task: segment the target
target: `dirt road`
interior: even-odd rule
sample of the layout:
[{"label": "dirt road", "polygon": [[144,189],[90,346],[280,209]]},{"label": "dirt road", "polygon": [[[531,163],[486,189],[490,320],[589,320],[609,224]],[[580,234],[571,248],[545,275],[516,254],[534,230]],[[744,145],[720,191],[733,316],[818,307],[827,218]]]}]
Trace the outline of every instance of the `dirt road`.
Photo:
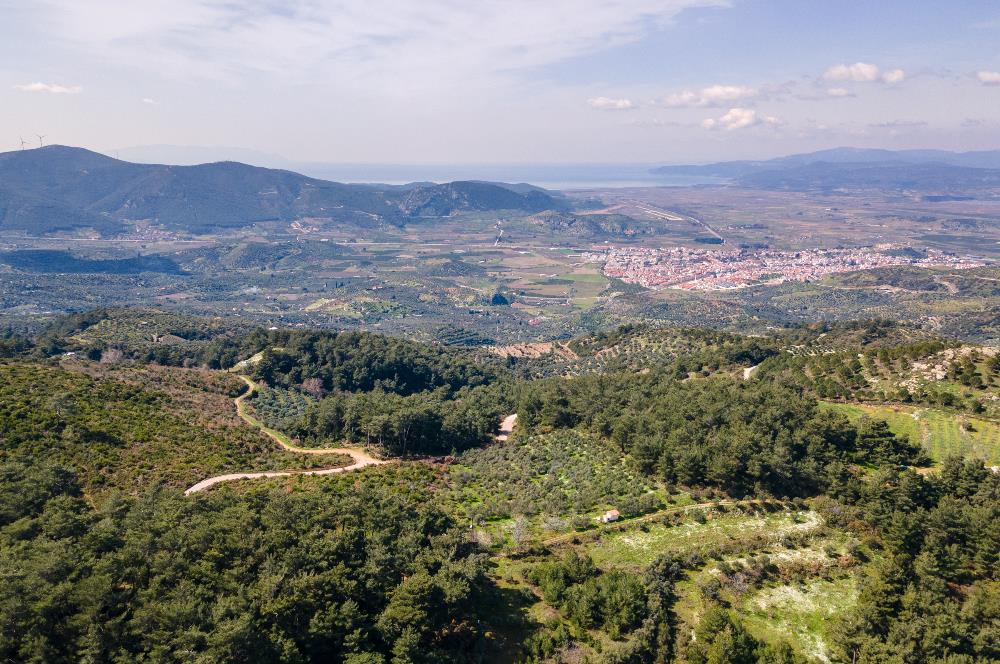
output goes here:
[{"label": "dirt road", "polygon": [[360,448],[304,448],[295,445],[288,436],[265,425],[247,412],[245,401],[257,388],[256,384],[246,376],[239,376],[248,386],[248,390],[233,400],[239,417],[271,438],[286,451],[301,454],[340,454],[350,456],[355,462],[349,465],[333,468],[314,470],[270,471],[225,474],[205,479],[188,488],[184,493],[188,495],[202,491],[220,483],[244,479],[253,479],[273,477],[283,477],[297,475],[327,475],[351,471],[370,466],[388,463],[387,461],[376,459]]},{"label": "dirt road", "polygon": [[[316,470],[286,471],[273,471],[225,474],[203,480],[185,490],[184,494],[189,495],[202,491],[220,483],[244,479],[252,479],[276,477],[284,477],[298,475],[328,475],[356,470],[371,465],[383,464],[388,462],[374,459],[368,456],[367,460],[359,461],[347,466]],[[342,453],[354,455],[354,451],[344,448]]]},{"label": "dirt road", "polygon": [[[298,446],[286,435],[267,426],[248,412],[245,401],[259,388],[249,377],[239,376],[247,384],[248,390],[233,400],[238,416],[248,424],[260,430],[286,451],[299,454],[320,455],[340,454],[350,456],[354,462],[350,465],[325,469],[309,470],[271,471],[232,473],[207,478],[189,487],[183,494],[188,495],[205,490],[217,484],[230,481],[302,475],[329,475],[357,470],[368,466],[385,464],[391,462],[374,458],[361,448],[350,447],[330,448],[305,448]],[[510,414],[502,421],[496,440],[505,442],[516,424],[517,414]]]},{"label": "dirt road", "polygon": [[499,432],[495,439],[498,441],[507,441],[511,432],[512,432],[517,420],[517,414],[515,413],[504,418],[501,423]]}]

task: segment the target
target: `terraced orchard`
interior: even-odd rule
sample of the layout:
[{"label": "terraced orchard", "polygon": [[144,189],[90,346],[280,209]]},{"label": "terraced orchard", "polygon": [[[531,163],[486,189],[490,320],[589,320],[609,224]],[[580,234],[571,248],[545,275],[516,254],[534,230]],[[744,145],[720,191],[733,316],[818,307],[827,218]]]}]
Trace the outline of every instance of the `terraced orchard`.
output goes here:
[{"label": "terraced orchard", "polygon": [[823,402],[822,407],[844,414],[855,423],[863,417],[885,420],[894,434],[907,436],[913,441],[919,442],[933,460],[939,462],[950,455],[981,459],[989,465],[1000,465],[1000,424],[968,413],[956,413],[937,408],[901,405],[876,405]]},{"label": "terraced orchard", "polygon": [[752,631],[758,634],[786,639],[797,645],[797,649],[806,656],[828,663],[831,658],[828,630],[832,621],[856,605],[859,589],[856,577],[844,573],[826,577],[774,585],[749,594],[738,607],[738,611]]},{"label": "terraced orchard", "polygon": [[615,508],[628,515],[635,515],[655,510],[662,506],[664,495],[633,467],[630,460],[593,436],[571,430],[527,437],[517,437],[509,444],[470,450],[462,454],[448,472],[454,488],[454,498],[473,519],[502,519],[517,516],[535,516],[539,526],[543,520],[549,531],[566,530],[577,517],[588,523],[606,509]]},{"label": "terraced orchard", "polygon": [[494,352],[503,357],[513,357],[518,360],[528,374],[537,377],[549,375],[575,376],[616,371],[641,371],[653,366],[674,363],[680,375],[755,365],[768,356],[776,352],[774,345],[768,341],[708,330],[668,327],[656,327],[644,324],[629,324],[613,330],[574,339],[567,343],[553,344],[524,344],[520,346],[496,348]]},{"label": "terraced orchard", "polygon": [[[526,588],[534,599],[526,613],[536,624],[536,641],[541,644],[573,643],[572,650],[580,657],[598,657],[600,653],[616,652],[628,638],[615,623],[581,620],[577,596],[572,585],[574,578],[584,578],[583,587],[610,579],[648,579],[665,559],[680,561],[683,571],[677,581],[674,608],[679,653],[695,646],[691,638],[713,607],[727,606],[756,641],[778,650],[787,648],[808,661],[831,661],[830,620],[853,608],[857,598],[856,568],[863,556],[854,537],[826,525],[824,518],[803,502],[747,501],[735,505],[668,507],[647,517],[594,527],[565,537],[552,538],[548,552],[526,544],[529,555],[497,558],[497,575],[513,588]],[[554,567],[553,560],[562,560],[563,568]],[[556,584],[553,574],[566,579]],[[571,584],[565,591],[559,583]]]},{"label": "terraced orchard", "polygon": [[[857,556],[858,544],[851,536],[827,527],[815,511],[794,511],[765,517],[746,517],[746,532],[740,527],[740,517],[723,517],[719,528],[709,529],[709,533],[728,530],[735,533],[726,545],[709,553],[678,586],[679,599],[675,608],[683,626],[693,629],[711,606],[720,603],[730,607],[756,639],[769,643],[789,643],[798,654],[810,660],[829,661],[831,656],[831,624],[855,605],[857,597],[856,568],[860,562]],[[697,528],[691,536],[698,537]]]},{"label": "terraced orchard", "polygon": [[679,516],[668,516],[659,522],[637,528],[604,534],[594,543],[586,545],[587,552],[599,566],[643,569],[664,553],[707,556],[728,550],[763,550],[770,546],[794,541],[822,526],[818,515],[813,512],[746,512],[740,507],[729,513],[710,508]]}]

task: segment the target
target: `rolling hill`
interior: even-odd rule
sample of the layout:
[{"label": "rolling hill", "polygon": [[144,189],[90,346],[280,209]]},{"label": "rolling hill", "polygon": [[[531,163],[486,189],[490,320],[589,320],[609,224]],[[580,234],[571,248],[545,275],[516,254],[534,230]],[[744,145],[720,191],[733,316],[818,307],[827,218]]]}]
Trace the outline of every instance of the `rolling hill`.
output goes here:
[{"label": "rolling hill", "polygon": [[119,233],[132,221],[151,221],[167,229],[198,232],[218,228],[236,228],[266,221],[289,221],[309,217],[364,225],[404,223],[409,218],[450,215],[460,211],[508,209],[532,212],[563,207],[561,202],[539,190],[518,191],[506,185],[481,182],[428,183],[406,188],[334,183],[287,171],[256,167],[234,162],[181,166],[128,163],[80,148],[49,146],[44,148],[0,154],[0,230],[43,234],[58,231],[92,228],[103,235]]}]

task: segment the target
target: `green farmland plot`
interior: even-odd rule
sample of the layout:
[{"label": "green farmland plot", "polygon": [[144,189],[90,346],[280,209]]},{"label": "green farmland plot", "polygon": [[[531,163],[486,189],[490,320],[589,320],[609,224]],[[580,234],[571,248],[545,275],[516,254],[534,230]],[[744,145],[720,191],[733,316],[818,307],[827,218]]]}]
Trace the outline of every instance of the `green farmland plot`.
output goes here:
[{"label": "green farmland plot", "polygon": [[769,641],[785,640],[792,644],[796,650],[813,660],[829,661],[829,629],[836,617],[848,611],[856,604],[858,591],[856,578],[853,574],[829,579],[819,578],[767,587],[755,592],[745,599],[739,611],[750,629],[758,636]]},{"label": "green farmland plot", "polygon": [[885,420],[895,434],[909,436],[911,440],[919,442],[935,462],[939,462],[948,455],[957,454],[966,457],[982,459],[990,465],[1000,464],[1000,425],[992,421],[964,414],[958,414],[932,408],[897,405],[875,405],[822,402],[822,407],[842,413],[854,422],[864,416]]},{"label": "green farmland plot", "polygon": [[599,566],[643,569],[664,553],[688,554],[695,553],[706,555],[715,548],[742,543],[753,550],[776,543],[786,535],[811,533],[822,525],[819,515],[812,512],[780,512],[772,514],[747,514],[737,513],[721,515],[704,522],[691,519],[676,525],[656,524],[644,529],[632,529],[604,534],[600,539],[588,548],[587,552]]}]

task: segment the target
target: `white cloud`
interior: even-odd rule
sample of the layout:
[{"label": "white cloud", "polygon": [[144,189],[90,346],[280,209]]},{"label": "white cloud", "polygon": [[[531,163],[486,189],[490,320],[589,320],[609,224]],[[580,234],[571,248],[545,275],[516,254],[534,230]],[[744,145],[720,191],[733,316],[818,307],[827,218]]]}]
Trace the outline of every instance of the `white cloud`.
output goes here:
[{"label": "white cloud", "polygon": [[1000,71],[981,70],[977,72],[976,77],[982,84],[992,86],[1000,85]]},{"label": "white cloud", "polygon": [[77,94],[83,91],[81,86],[66,86],[55,84],[51,84],[40,82],[34,82],[27,84],[21,84],[13,86],[17,89],[28,92],[43,92],[53,94]]},{"label": "white cloud", "polygon": [[879,69],[876,65],[862,62],[858,62],[850,65],[842,64],[833,66],[827,69],[823,76],[826,80],[839,81],[869,82],[878,80],[879,76]]},{"label": "white cloud", "polygon": [[148,98],[143,98],[141,99],[142,103],[150,105],[154,105],[157,104],[156,100],[146,97]]},{"label": "white cloud", "polygon": [[899,68],[883,71],[876,65],[868,63],[858,62],[852,64],[838,64],[827,69],[823,74],[823,78],[830,81],[857,82],[880,82],[892,85],[902,82],[906,77],[906,71]]},{"label": "white cloud", "polygon": [[891,85],[902,82],[906,76],[905,70],[897,68],[883,72],[881,79],[884,82]]},{"label": "white cloud", "polygon": [[728,6],[732,0],[504,0],[400,2],[396,0],[287,0],[283,2],[220,2],[216,0],[145,0],[139,4],[115,0],[49,0],[25,5],[26,24],[66,48],[108,64],[177,77],[241,82],[262,72],[299,84],[358,87],[407,94],[415,90],[455,90],[457,85],[485,87],[529,70],[634,42],[672,22],[684,9]]},{"label": "white cloud", "polygon": [[630,110],[637,107],[630,99],[616,99],[603,96],[589,99],[588,104],[593,108],[601,110]]},{"label": "white cloud", "polygon": [[763,124],[775,126],[781,124],[781,120],[772,116],[761,116],[753,109],[734,107],[719,118],[708,118],[702,121],[701,126],[708,130],[721,129],[728,131],[741,129]]},{"label": "white cloud", "polygon": [[664,105],[672,107],[694,107],[719,106],[756,97],[759,93],[756,89],[745,86],[723,85],[713,85],[697,90],[688,90],[672,94],[663,100]]},{"label": "white cloud", "polygon": [[838,87],[834,88],[827,89],[827,95],[831,97],[846,97],[853,96],[851,92],[847,89],[842,87]]}]

